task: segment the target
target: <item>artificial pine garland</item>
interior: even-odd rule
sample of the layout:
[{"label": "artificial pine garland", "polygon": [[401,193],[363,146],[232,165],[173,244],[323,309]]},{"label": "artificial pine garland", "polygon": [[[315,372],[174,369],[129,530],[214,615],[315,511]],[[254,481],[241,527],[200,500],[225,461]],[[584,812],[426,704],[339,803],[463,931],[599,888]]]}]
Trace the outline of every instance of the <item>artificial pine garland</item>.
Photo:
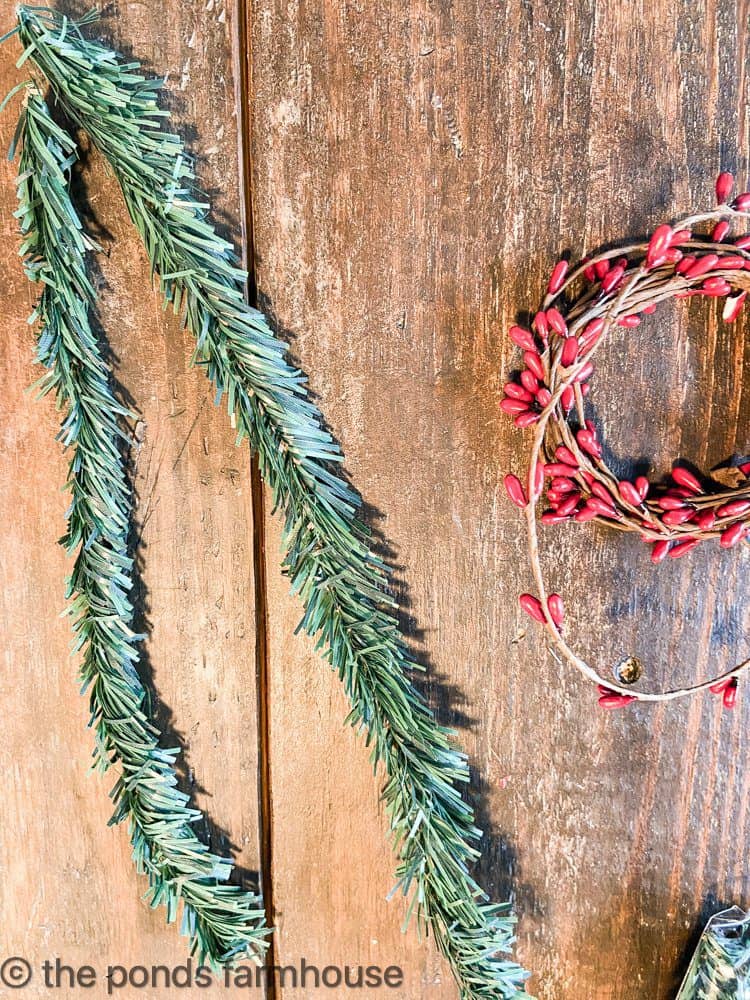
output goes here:
[{"label": "artificial pine garland", "polygon": [[[220,239],[208,220],[182,140],[160,128],[169,114],[156,104],[161,82],[144,78],[139,65],[84,37],[78,24],[45,8],[20,7],[16,29],[24,49],[19,65],[29,61],[46,79],[57,103],[73,125],[84,130],[110,163],[167,302],[196,339],[193,361],[205,368],[219,400],[225,395],[238,443],[248,437],[276,506],[285,513],[284,567],[305,608],[301,624],[340,676],[352,706],[348,721],[366,734],[374,766],[381,763],[387,776],[383,791],[396,855],[398,885],[421,929],[433,933],[456,978],[463,1000],[521,997],[526,973],[510,958],[514,921],[508,904],[489,904],[468,870],[479,854],[473,812],[459,792],[469,779],[465,755],[456,748],[453,731],[439,725],[409,676],[417,666],[409,657],[395,614],[386,567],[370,548],[367,529],[357,515],[362,502],[340,473],[342,456],[307,394],[305,376],[286,362],[286,345],[275,337],[263,315],[243,301],[245,274],[238,268],[231,245]],[[224,882],[230,864],[209,854],[190,832],[189,823],[198,816],[175,787],[172,752],[159,748],[157,731],[144,715],[143,691],[135,669],[135,637],[130,631],[128,525],[132,510],[119,450],[121,409],[108,387],[106,366],[88,325],[87,310],[94,300],[82,263],[86,240],[69,199],[68,186],[75,146],[53,122],[33,89],[22,117],[21,216],[29,276],[46,284],[37,310],[42,323],[39,356],[51,368],[46,384],[68,409],[61,439],[74,448],[71,485],[74,499],[66,545],[78,553],[72,584],[77,594],[71,606],[84,656],[84,679],[91,681],[92,717],[98,738],[97,758],[105,766],[119,760],[124,772],[115,789],[116,821],[129,818],[136,862],[150,874],[152,902],[166,902],[170,918],[182,898],[186,929],[202,957],[218,963],[244,951],[262,956],[265,926],[256,897]]]},{"label": "artificial pine garland", "polygon": [[146,693],[136,669],[138,636],[132,632],[132,561],[128,548],[132,502],[125,475],[121,418],[129,416],[111,392],[109,368],[88,320],[95,294],[86,272],[84,254],[97,248],[84,231],[69,194],[69,176],[77,157],[75,143],[53,120],[34,83],[27,90],[20,126],[19,217],[26,276],[44,286],[31,320],[38,320],[37,360],[48,369],[38,384],[40,396],[53,393],[65,414],[58,438],[71,453],[68,486],[72,496],[63,544],[75,560],[68,586],[68,612],[74,621],[75,649],[82,654],[81,678],[89,699],[95,737],[94,766],[102,772],[118,761],[121,773],[111,793],[115,807],[112,823],[127,820],[137,870],[147,873],[151,906],[165,905],[169,922],[175,919],[181,900],[183,928],[199,961],[225,961],[249,951],[262,956],[267,931],[260,897],[226,881],[233,867],[230,862],[209,852],[190,827],[201,815],[179,789],[173,761],[180,749],[160,747],[160,733],[146,714]]},{"label": "artificial pine garland", "polygon": [[750,994],[750,917],[737,906],[713,915],[706,926],[677,996],[675,1000],[745,1000]]}]

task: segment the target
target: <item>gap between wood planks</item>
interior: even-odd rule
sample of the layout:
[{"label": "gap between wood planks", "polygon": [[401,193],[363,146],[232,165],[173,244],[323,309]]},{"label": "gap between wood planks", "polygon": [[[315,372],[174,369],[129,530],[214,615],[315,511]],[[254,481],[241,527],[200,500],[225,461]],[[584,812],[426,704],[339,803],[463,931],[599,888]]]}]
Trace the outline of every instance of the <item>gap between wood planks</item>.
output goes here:
[{"label": "gap between wood planks", "polygon": [[[257,712],[260,879],[267,921],[273,926],[275,920],[273,882],[273,857],[270,745],[270,711],[268,633],[268,607],[264,489],[257,458],[253,453],[251,461],[252,546],[254,579]],[[250,304],[257,304],[254,271],[253,203],[251,136],[252,58],[249,27],[251,12],[248,0],[237,0],[235,42],[239,67],[239,128],[238,132],[241,194],[240,210],[244,240],[244,264],[248,273],[246,294]],[[266,965],[272,969],[276,966],[276,950],[275,931],[269,937]],[[277,1000],[278,995],[274,975],[265,977],[265,1000]]]}]

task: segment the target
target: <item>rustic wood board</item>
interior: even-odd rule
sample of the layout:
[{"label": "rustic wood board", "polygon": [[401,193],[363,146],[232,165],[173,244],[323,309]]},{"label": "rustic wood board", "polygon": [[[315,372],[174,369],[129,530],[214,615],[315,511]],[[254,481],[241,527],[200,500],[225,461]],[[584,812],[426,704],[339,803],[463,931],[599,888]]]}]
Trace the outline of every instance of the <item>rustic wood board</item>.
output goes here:
[{"label": "rustic wood board", "polygon": [[[747,706],[725,718],[712,700],[603,717],[589,687],[560,667],[517,611],[516,595],[529,586],[520,520],[499,489],[504,471],[521,468],[522,440],[496,413],[499,378],[514,362],[503,333],[519,311],[536,306],[545,275],[559,253],[630,235],[708,196],[718,166],[745,172],[748,148],[746,50],[747,4],[468,4],[286,4],[257,0],[247,15],[254,77],[247,95],[258,283],[264,301],[305,368],[399,568],[406,620],[416,648],[430,668],[430,693],[442,716],[458,725],[476,771],[474,798],[486,837],[481,880],[497,899],[513,891],[520,913],[519,955],[535,973],[531,989],[541,998],[669,998],[704,918],[725,902],[750,903],[744,872],[749,789],[742,758]],[[88,199],[107,234],[103,319],[118,359],[118,375],[142,414],[136,463],[151,669],[171,730],[185,742],[189,784],[211,815],[214,847],[236,844],[244,868],[259,868],[258,747],[268,751],[271,869],[278,962],[399,965],[406,975],[400,998],[456,996],[450,975],[431,947],[400,931],[403,908],[385,899],[394,879],[382,812],[362,741],[340,726],[347,708],[336,681],[305,639],[291,635],[301,613],[278,569],[279,521],[265,518],[268,632],[267,732],[257,732],[255,676],[256,634],[250,474],[199,376],[186,368],[190,343],[163,312],[111,181],[94,156],[84,173]],[[35,377],[26,318],[32,299],[16,260],[1,260],[7,334],[2,343],[4,464],[0,501],[6,532],[0,548],[6,645],[0,691],[7,721],[0,751],[0,815],[3,951],[76,963],[175,964],[184,959],[184,942],[141,902],[123,830],[107,829],[106,784],[85,774],[91,744],[60,610],[66,559],[53,543],[63,528],[65,462],[53,441],[57,419],[49,402],[36,404],[22,391]],[[568,604],[576,642],[606,663],[631,650],[646,659],[653,684],[700,676],[708,661],[739,656],[747,630],[746,553],[707,552],[653,572],[639,543],[586,530],[545,534],[545,565]],[[724,329],[710,310],[664,315],[605,351],[594,390],[615,454],[650,457],[660,472],[676,454],[707,465],[748,447],[745,328]],[[241,235],[236,93],[239,6],[171,1],[158,7],[123,4],[103,30],[162,72],[167,69],[178,119],[202,155],[200,171],[230,232]],[[13,231],[13,167],[0,172],[0,208],[5,232]],[[2,62],[0,88],[18,77]],[[14,6],[0,0],[3,26]],[[6,114],[0,143],[13,128]]]},{"label": "rustic wood board", "polygon": [[[557,663],[517,609],[517,594],[529,587],[521,521],[499,489],[503,473],[521,468],[522,438],[497,413],[499,377],[515,363],[504,332],[520,311],[536,308],[548,272],[559,254],[642,233],[666,215],[709,201],[719,167],[745,174],[748,153],[746,3],[653,4],[379,3],[256,1],[251,12],[254,211],[257,278],[262,297],[301,362],[344,449],[353,478],[375,510],[406,583],[402,591],[414,640],[431,669],[430,691],[444,718],[457,722],[477,773],[476,799],[485,835],[484,885],[499,899],[512,889],[519,908],[519,956],[535,973],[531,988],[541,998],[671,998],[703,919],[725,902],[750,902],[746,871],[749,787],[743,759],[748,700],[730,717],[711,699],[608,716],[597,709],[595,691]],[[382,817],[361,741],[340,728],[346,708],[335,680],[304,640],[289,638],[300,612],[277,574],[278,522],[268,525],[272,871],[280,959],[405,965],[404,998],[456,996],[449,974],[430,949],[398,934],[403,907],[383,902],[393,880]],[[645,658],[651,683],[702,676],[708,665],[740,657],[747,631],[748,553],[710,551],[654,571],[640,542],[585,529],[544,533],[544,564],[569,606],[575,643],[606,665],[629,651]],[[669,311],[604,351],[593,393],[615,454],[651,457],[659,474],[679,455],[707,466],[748,447],[745,326],[722,327],[714,310]]]},{"label": "rustic wood board", "polygon": [[[0,914],[3,953],[24,955],[36,966],[55,956],[72,965],[90,964],[104,976],[107,964],[176,966],[187,959],[186,941],[141,899],[147,884],[133,872],[126,829],[106,827],[111,810],[107,794],[115,778],[88,775],[92,742],[85,700],[78,695],[77,664],[69,652],[69,623],[59,618],[69,563],[56,543],[64,528],[66,463],[54,439],[58,421],[51,398],[39,403],[23,390],[41,374],[32,364],[33,335],[26,323],[33,297],[14,252],[15,164],[1,167],[0,209],[7,246],[1,260],[5,331],[1,346],[3,473],[0,483],[2,590],[0,617],[5,635],[1,691],[4,721],[0,753]],[[168,744],[185,747],[180,763],[185,786],[210,816],[209,841],[220,854],[234,852],[244,872],[259,869],[255,640],[250,473],[246,454],[235,451],[225,412],[215,410],[206,378],[188,366],[191,341],[162,310],[157,292],[150,289],[149,270],[115,185],[95,156],[81,178],[108,254],[102,259],[103,323],[117,361],[117,374],[139,415],[134,462],[143,568],[140,599],[151,634],[146,650],[148,669],[159,697],[159,718],[168,725]],[[240,237],[235,7],[218,0],[198,5],[172,0],[158,6],[124,3],[98,29],[106,39],[133,50],[155,72],[167,72],[176,117],[200,148],[199,173],[214,195],[219,220]],[[11,65],[19,53],[13,40],[2,47],[0,89],[3,93],[21,76]],[[0,146],[6,150],[15,123],[8,111],[0,122]],[[1,0],[1,30],[12,24],[14,3]],[[62,995],[42,988],[37,972],[25,996]],[[175,988],[138,991],[150,997],[173,997]],[[226,995],[219,985],[200,994]]]}]

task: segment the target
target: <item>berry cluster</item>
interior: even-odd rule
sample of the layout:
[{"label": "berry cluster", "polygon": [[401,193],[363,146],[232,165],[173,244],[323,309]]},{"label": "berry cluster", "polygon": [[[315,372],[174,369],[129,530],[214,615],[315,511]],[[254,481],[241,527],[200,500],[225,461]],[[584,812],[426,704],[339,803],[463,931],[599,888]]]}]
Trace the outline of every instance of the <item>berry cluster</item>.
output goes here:
[{"label": "berry cluster", "polygon": [[[672,225],[660,224],[647,241],[585,258],[572,270],[566,260],[558,261],[550,276],[546,296],[529,329],[512,325],[508,335],[522,353],[523,367],[518,376],[505,384],[501,409],[511,417],[517,427],[535,430],[526,482],[511,474],[504,478],[509,499],[527,512],[531,564],[542,597],[521,594],[521,606],[532,618],[546,625],[569,660],[599,685],[601,706],[615,709],[636,700],[663,700],[706,689],[722,696],[725,707],[734,706],[738,674],[749,664],[744,663],[720,678],[691,687],[657,694],[636,693],[606,682],[569,648],[563,637],[564,608],[559,594],[545,596],[537,546],[535,506],[546,493],[546,508],[540,518],[545,525],[596,520],[624,531],[637,532],[649,547],[652,562],[681,557],[711,538],[727,549],[747,540],[750,529],[750,462],[743,462],[722,475],[701,475],[677,464],[667,482],[653,482],[645,476],[620,480],[607,465],[599,432],[583,408],[594,370],[592,357],[605,335],[617,328],[633,329],[663,301],[696,296],[724,299],[722,318],[730,324],[739,316],[750,288],[750,234],[732,237],[732,223],[750,216],[750,191],[732,198],[733,177],[722,172],[716,182],[717,207]],[[709,233],[695,231],[708,223]]]}]

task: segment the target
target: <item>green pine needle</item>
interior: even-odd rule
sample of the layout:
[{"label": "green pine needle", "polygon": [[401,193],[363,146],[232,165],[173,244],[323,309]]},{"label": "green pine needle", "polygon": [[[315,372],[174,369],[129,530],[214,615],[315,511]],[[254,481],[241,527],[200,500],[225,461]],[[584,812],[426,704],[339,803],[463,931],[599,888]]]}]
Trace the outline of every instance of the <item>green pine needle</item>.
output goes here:
[{"label": "green pine needle", "polygon": [[146,693],[137,672],[137,636],[132,631],[132,561],[127,547],[133,501],[126,483],[123,449],[126,441],[119,422],[128,415],[109,389],[110,371],[88,320],[96,296],[86,273],[85,254],[96,247],[86,235],[69,195],[70,174],[77,157],[74,141],[54,122],[36,86],[28,87],[20,124],[21,149],[17,215],[23,236],[22,248],[27,276],[43,288],[32,318],[40,323],[36,358],[48,369],[38,384],[40,396],[53,392],[64,415],[58,438],[71,453],[68,485],[72,498],[63,545],[75,558],[67,592],[75,636],[74,649],[82,656],[81,679],[90,699],[91,723],[95,733],[94,767],[104,772],[117,761],[121,774],[110,794],[115,806],[112,822],[127,820],[136,868],[148,876],[150,905],[165,905],[169,922],[176,919],[182,902],[182,926],[200,963],[218,964],[240,955],[264,956],[267,931],[260,897],[226,881],[232,870],[232,862],[211,853],[190,828],[202,815],[179,788],[173,761],[179,750],[160,747],[160,733],[146,714]]},{"label": "green pine needle", "polygon": [[261,472],[285,518],[285,569],[305,608],[301,626],[314,638],[342,681],[352,706],[348,721],[367,734],[374,764],[382,763],[387,777],[383,791],[397,857],[397,889],[409,898],[407,914],[415,915],[420,928],[434,934],[439,948],[451,965],[464,1000],[521,998],[527,974],[510,957],[514,924],[509,904],[490,904],[469,872],[479,853],[473,812],[459,792],[469,779],[466,757],[455,745],[453,732],[438,723],[409,677],[414,669],[393,611],[386,568],[370,547],[367,530],[357,515],[362,501],[340,474],[342,456],[307,394],[305,376],[286,362],[286,345],[274,336],[263,314],[244,303],[244,274],[238,269],[232,246],[219,238],[206,216],[207,208],[196,190],[193,167],[180,138],[161,129],[169,114],[156,104],[161,82],[144,78],[138,63],[125,63],[118,54],[82,36],[79,26],[59,14],[40,8],[19,8],[19,34],[24,54],[47,79],[59,104],[71,120],[85,131],[111,164],[167,301],[197,339],[193,361],[205,367],[220,400],[225,394],[239,443],[246,437],[259,459]]}]

